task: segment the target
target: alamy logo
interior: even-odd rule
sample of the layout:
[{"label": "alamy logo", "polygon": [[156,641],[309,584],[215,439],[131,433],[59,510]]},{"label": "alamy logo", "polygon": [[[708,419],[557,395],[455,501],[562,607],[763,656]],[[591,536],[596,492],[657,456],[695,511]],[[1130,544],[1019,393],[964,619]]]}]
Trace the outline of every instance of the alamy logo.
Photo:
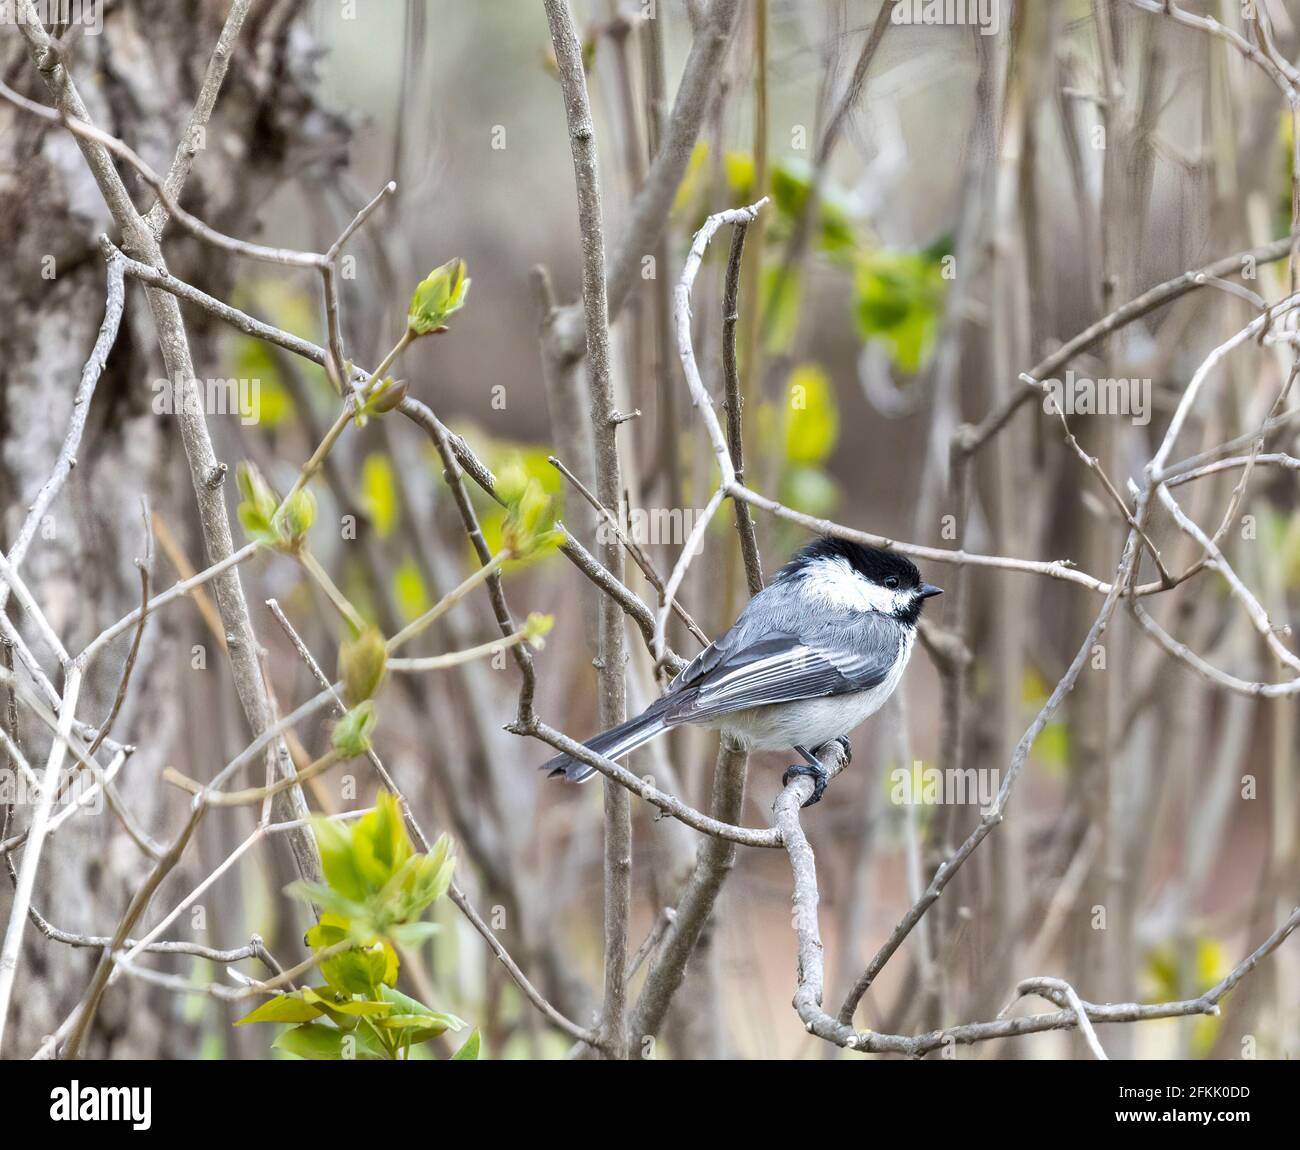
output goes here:
[{"label": "alamy logo", "polygon": [[0,0],[0,24],[19,25],[28,22],[31,13],[46,29],[65,27],[79,27],[88,35],[98,35],[103,29],[103,0],[29,0],[25,3],[20,0]]},{"label": "alamy logo", "polygon": [[54,1121],[129,1122],[134,1130],[143,1131],[151,1128],[151,1087],[105,1087],[83,1086],[75,1078],[68,1087],[57,1087],[51,1091],[50,1118]]},{"label": "alamy logo", "polygon": [[[619,501],[617,529],[608,519],[602,519],[597,528],[597,540],[602,543],[618,542],[620,533],[636,544],[644,546],[685,546],[701,512],[691,508],[629,508],[627,501]],[[703,551],[703,538],[692,546],[692,557]]]},{"label": "alamy logo", "polygon": [[891,802],[895,805],[977,805],[986,811],[991,808],[999,789],[999,773],[998,769],[940,769],[936,767],[924,767],[920,760],[915,760],[912,769],[897,768],[891,772]]},{"label": "alamy logo", "polygon": [[1053,378],[1042,381],[1044,412],[1049,415],[1063,413],[1067,416],[1082,415],[1127,415],[1136,426],[1145,426],[1151,419],[1152,379],[1108,378],[1097,379],[1076,375],[1073,370],[1067,370],[1064,380]]},{"label": "alamy logo", "polygon": [[982,36],[996,35],[999,25],[998,0],[899,0],[891,14],[891,20],[895,25],[950,26],[969,26],[978,28]]},{"label": "alamy logo", "polygon": [[[54,801],[57,807],[77,805],[98,814],[103,808],[102,788],[89,771],[83,771],[78,767],[62,771],[56,784]],[[0,768],[0,806],[34,806],[40,801],[40,786],[23,773],[13,768]]]},{"label": "alamy logo", "polygon": [[196,414],[219,415],[238,415],[242,424],[250,425],[258,422],[260,415],[260,379],[228,378],[187,379],[178,375],[172,378],[160,378],[153,381],[152,388],[153,393],[152,410],[158,415]]}]

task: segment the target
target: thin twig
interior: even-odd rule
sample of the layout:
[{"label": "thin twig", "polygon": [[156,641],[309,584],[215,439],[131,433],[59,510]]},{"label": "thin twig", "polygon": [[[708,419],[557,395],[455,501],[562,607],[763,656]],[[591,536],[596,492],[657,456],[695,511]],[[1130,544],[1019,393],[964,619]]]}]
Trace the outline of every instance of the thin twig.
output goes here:
[{"label": "thin twig", "polygon": [[1096,1034],[1083,1004],[1074,988],[1062,979],[1046,977],[1035,977],[1023,980],[1016,986],[1016,997],[999,1014],[999,1018],[1004,1017],[1019,998],[1033,993],[1046,998],[1056,1005],[1065,1005],[1073,1012],[1078,1027],[1090,1051],[1097,1060],[1109,1060]]},{"label": "thin twig", "polygon": [[[204,78],[166,178],[165,187],[172,201],[179,199],[201,149],[198,142],[210,119],[244,22],[252,6],[253,0],[232,0],[224,25],[209,60]],[[168,219],[165,206],[160,199],[146,214],[146,222],[156,236],[160,237]]]},{"label": "thin twig", "polygon": [[81,671],[74,666],[67,673],[59,719],[59,737],[51,745],[41,783],[40,794],[33,814],[21,865],[10,908],[10,915],[0,952],[0,1049],[3,1049],[3,1038],[28,915],[56,791],[59,773],[62,768],[82,680]]},{"label": "thin twig", "polygon": [[[739,292],[745,242],[750,223],[743,219],[733,224],[731,244],[724,281],[723,310],[723,373],[727,422],[727,439],[736,481],[743,484],[745,473],[743,422],[743,398],[737,359],[736,332],[739,315]],[[764,580],[754,521],[745,502],[735,502],[734,507],[736,525],[746,574],[747,587],[751,596],[763,589]]]},{"label": "thin twig", "polygon": [[140,616],[133,640],[123,668],[110,710],[93,742],[86,753],[88,758],[92,758],[109,734],[125,700],[132,672],[135,666],[143,636],[148,608],[153,551],[150,515],[146,501],[143,508],[146,537],[145,558],[137,561],[141,587],[141,601]]},{"label": "thin twig", "polygon": [[[577,190],[579,230],[583,240],[582,286],[588,383],[596,469],[596,497],[606,506],[616,505],[622,491],[613,382],[611,371],[609,324],[611,305],[607,288],[604,225],[595,130],[587,89],[582,48],[568,0],[544,0],[563,93]],[[628,943],[632,841],[630,799],[621,787],[605,785],[604,904],[604,1001],[601,1033],[611,1057],[622,1058],[628,1048],[626,1031]],[[626,644],[619,604],[602,597],[597,622],[598,719],[606,730],[624,721],[626,710]],[[613,578],[623,580],[623,556],[616,539],[605,544],[600,556]],[[731,0],[718,0],[717,8],[725,8]]]},{"label": "thin twig", "polygon": [[[27,550],[47,512],[74,467],[96,387],[119,331],[125,300],[123,259],[108,259],[105,313],[94,346],[84,366],[72,403],[72,413],[67,432],[54,467],[32,503],[8,554],[9,563],[17,570],[21,565]],[[0,610],[8,602],[9,586],[0,586]]]},{"label": "thin twig", "polygon": [[[615,535],[650,583],[662,597],[664,590],[663,581],[640,545],[624,531],[612,511],[599,502],[594,495],[562,461],[553,456],[548,456],[548,462],[561,473],[598,514]],[[697,640],[707,647],[709,640],[680,602],[673,600],[673,611]]]},{"label": "thin twig", "polygon": [[1033,743],[1050,720],[1064,698],[1073,688],[1105,629],[1136,567],[1136,532],[1131,529],[1114,583],[1088,633],[1070,665],[1017,745],[994,802],[962,845],[939,866],[922,896],[912,906],[854,984],[839,1011],[839,1024],[849,1026],[859,1002],[889,960],[928,910],[938,899],[953,876],[984,839],[1003,819],[1003,812],[1022,771]]},{"label": "thin twig", "polygon": [[1195,999],[1149,1004],[1125,1003],[1099,1005],[1076,998],[1070,1008],[1056,1012],[958,1025],[913,1036],[854,1031],[851,1025],[829,1015],[821,1006],[824,981],[823,949],[818,923],[818,894],[815,857],[799,822],[800,805],[811,793],[812,781],[801,775],[784,788],[774,807],[774,821],[787,844],[794,884],[792,922],[798,938],[798,981],[793,1005],[808,1031],[837,1046],[864,1053],[890,1053],[916,1058],[935,1050],[1021,1035],[1076,1028],[1084,1018],[1089,1023],[1128,1023],[1165,1018],[1220,1014],[1220,1001],[1266,957],[1275,950],[1300,924],[1300,908],[1296,908],[1284,924],[1209,991]]},{"label": "thin twig", "polygon": [[[456,882],[452,881],[448,894],[452,901],[481,936],[526,997],[554,1026],[578,1041],[594,1044],[600,1040],[595,1032],[578,1026],[555,1008],[526,976]],[[268,600],[267,605],[317,682],[330,693],[335,713],[342,717],[346,710],[345,703],[275,600]],[[405,795],[374,750],[370,747],[365,754],[387,789],[397,798],[407,824],[426,853],[431,849],[431,841],[416,819]]]}]

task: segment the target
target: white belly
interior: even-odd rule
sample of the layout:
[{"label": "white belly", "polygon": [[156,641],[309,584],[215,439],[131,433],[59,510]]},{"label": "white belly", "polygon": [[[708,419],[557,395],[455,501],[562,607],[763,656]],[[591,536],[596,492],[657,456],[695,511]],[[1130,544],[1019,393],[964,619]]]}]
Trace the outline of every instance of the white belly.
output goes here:
[{"label": "white belly", "polygon": [[880,708],[897,687],[907,662],[907,650],[884,681],[875,687],[858,693],[806,700],[748,709],[723,716],[718,724],[725,734],[746,750],[785,750],[797,745],[812,750],[827,742],[849,733]]}]

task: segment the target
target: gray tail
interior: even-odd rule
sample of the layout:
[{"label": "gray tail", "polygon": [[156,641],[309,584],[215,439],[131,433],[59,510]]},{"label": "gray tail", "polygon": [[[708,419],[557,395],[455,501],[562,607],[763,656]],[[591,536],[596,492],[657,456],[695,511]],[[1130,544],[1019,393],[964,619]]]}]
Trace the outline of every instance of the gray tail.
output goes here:
[{"label": "gray tail", "polygon": [[[663,732],[667,727],[663,717],[663,707],[653,705],[644,712],[584,743],[587,748],[612,760],[621,758]],[[545,763],[540,769],[547,770],[550,777],[561,776],[571,782],[585,782],[598,772],[593,768],[567,755],[560,755]]]}]

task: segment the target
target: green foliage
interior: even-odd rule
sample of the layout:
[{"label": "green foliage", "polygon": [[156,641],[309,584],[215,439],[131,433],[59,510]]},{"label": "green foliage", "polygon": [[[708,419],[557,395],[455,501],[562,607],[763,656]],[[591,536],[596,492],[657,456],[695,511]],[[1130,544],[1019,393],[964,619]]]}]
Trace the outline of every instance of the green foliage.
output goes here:
[{"label": "green foliage", "polygon": [[[772,167],[770,175],[771,200],[780,216],[793,221],[803,212],[812,190],[812,174],[810,166],[798,159],[791,157],[777,161]],[[819,201],[819,245],[822,251],[833,256],[850,254],[856,246],[856,237],[852,223],[845,210],[837,204],[834,188],[824,189]]]},{"label": "green foliage", "polygon": [[408,392],[408,385],[405,380],[394,381],[391,377],[387,377],[373,386],[363,410],[366,415],[380,416],[388,413],[397,408],[406,397]]},{"label": "green foliage", "polygon": [[[306,338],[316,342],[322,342],[321,312],[315,296],[284,277],[268,276],[240,282],[233,291],[232,303],[241,309],[265,317],[271,324],[284,330],[300,333]],[[319,379],[323,395],[329,387],[322,372]],[[259,346],[267,346],[257,340]]]},{"label": "green foliage", "polygon": [[396,477],[390,457],[381,451],[368,454],[363,462],[360,481],[360,502],[380,538],[387,538],[395,527],[398,515],[398,498]]},{"label": "green foliage", "polygon": [[833,388],[825,370],[819,364],[807,363],[794,367],[787,384],[787,403],[785,429],[785,459],[794,465],[820,465],[827,461],[838,441],[839,429],[839,413]]},{"label": "green foliage", "polygon": [[466,275],[466,266],[463,259],[455,258],[433,270],[417,287],[411,299],[408,311],[408,330],[414,336],[422,336],[443,330],[447,319],[463,307],[471,281]]},{"label": "green foliage", "polygon": [[241,461],[236,469],[237,482],[242,498],[236,512],[249,540],[292,553],[300,550],[316,517],[316,501],[311,492],[305,488],[298,490],[282,503],[255,465],[248,461]]},{"label": "green foliage", "polygon": [[274,428],[282,424],[294,414],[294,403],[282,381],[280,369],[271,346],[259,339],[241,335],[236,341],[233,358],[232,373],[239,380],[255,381],[257,388],[257,423],[264,428]]},{"label": "green foliage", "polygon": [[454,861],[450,856],[450,843],[444,834],[427,855],[415,852],[408,836],[397,800],[381,792],[375,810],[353,824],[321,819],[315,826],[326,885],[296,885],[291,889],[347,922],[350,937],[362,942],[389,936],[392,928],[415,921],[426,907],[445,894],[450,883]]},{"label": "green foliage", "polygon": [[1258,537],[1261,544],[1267,548],[1265,553],[1276,557],[1269,562],[1282,586],[1289,589],[1300,586],[1300,513],[1280,509],[1265,499],[1253,502],[1250,509],[1256,520]]},{"label": "green foliage", "polygon": [[[843,195],[826,179],[819,190],[813,241],[816,249],[832,263],[852,271],[855,326],[863,340],[879,340],[889,348],[894,366],[908,375],[920,370],[932,348],[946,292],[941,260],[947,251],[946,243],[920,252],[868,249]],[[768,355],[789,351],[796,328],[803,291],[797,273],[784,264],[784,252],[813,192],[813,171],[801,157],[778,157],[769,166],[768,181],[771,204],[764,234],[768,251],[781,253],[781,259],[762,268],[759,306],[763,317],[763,346]],[[675,211],[689,215],[694,229],[715,206],[707,144],[700,143],[694,151],[675,202]],[[727,152],[720,164],[730,207],[750,203],[757,197],[753,157],[746,152]]]},{"label": "green foliage", "polygon": [[315,520],[317,507],[315,498],[311,491],[305,487],[293,493],[282,502],[272,519],[272,526],[275,530],[278,547],[289,552],[297,552],[304,544],[308,533]]},{"label": "green foliage", "polygon": [[340,719],[334,727],[331,738],[333,748],[345,760],[365,755],[370,748],[372,736],[378,717],[374,702],[368,698],[354,706]]},{"label": "green foliage", "polygon": [[399,565],[393,575],[394,592],[400,614],[404,622],[410,622],[427,612],[431,604],[429,593],[418,565],[413,558],[407,556]]},{"label": "green foliage", "polygon": [[[373,1001],[352,1001],[352,995],[374,1000],[383,986],[391,986],[396,980],[400,966],[396,950],[384,939],[365,945],[359,945],[322,960],[319,966],[328,986],[349,1002],[348,1012],[361,1014],[383,1012]],[[344,916],[324,914],[320,922],[307,933],[307,940],[315,952],[338,946],[349,939],[348,921]]]},{"label": "green foliage", "polygon": [[[766,228],[767,241],[774,246],[783,246],[808,201],[812,187],[812,170],[807,162],[796,156],[783,156],[770,161],[768,179],[772,213]],[[819,195],[816,240],[819,250],[833,259],[848,259],[858,243],[854,222],[839,190],[826,180]],[[674,202],[674,212],[690,214],[692,231],[696,229],[713,208],[708,145],[702,142],[696,145]],[[722,173],[727,186],[729,206],[741,206],[757,199],[753,154],[740,151],[727,151],[722,158]]]},{"label": "green foliage", "polygon": [[781,501],[807,514],[829,517],[839,502],[839,488],[825,468],[838,442],[840,418],[834,387],[824,369],[814,362],[795,365],[788,379],[783,402],[779,406],[768,401],[760,405],[757,414],[758,438],[764,454],[774,456],[782,462],[778,478],[778,493]]},{"label": "green foliage", "polygon": [[452,1060],[479,1060],[481,1042],[479,1029],[475,1028],[464,1043],[452,1057]]},{"label": "green foliage", "polygon": [[324,1011],[314,1001],[307,1002],[303,991],[278,995],[268,1000],[246,1015],[236,1021],[236,1026],[254,1023],[297,1023],[310,1021],[319,1017]]},{"label": "green foliage", "polygon": [[[1196,997],[1209,991],[1229,973],[1230,965],[1221,941],[1209,936],[1198,936],[1182,945],[1174,942],[1160,943],[1148,952],[1143,971],[1143,998],[1149,1002],[1163,1002]],[[1213,1016],[1200,1016],[1192,1023],[1192,1052],[1195,1057],[1208,1057],[1221,1025],[1221,1020]]]},{"label": "green foliage", "polygon": [[940,261],[930,254],[876,250],[858,256],[854,279],[854,314],[859,333],[864,340],[881,340],[889,346],[893,361],[900,370],[910,374],[918,371],[931,351],[937,330],[945,292]]},{"label": "green foliage", "polygon": [[[549,462],[549,451],[546,447],[506,440],[495,440],[473,428],[469,428],[467,437],[482,444],[482,456],[494,474],[521,467],[527,478],[536,480],[550,500],[554,519],[561,518],[564,501],[563,480],[559,473]],[[469,485],[471,497],[475,502],[484,538],[490,551],[495,554],[504,546],[503,539],[507,510],[473,485]],[[531,557],[527,562],[537,562],[555,553],[552,549]],[[477,556],[471,554],[471,559],[477,564]]]},{"label": "green foliage", "polygon": [[[423,912],[449,890],[454,863],[447,837],[442,835],[428,854],[416,852],[408,834],[397,799],[381,791],[374,810],[351,825],[324,819],[314,821],[325,884],[293,884],[291,892],[321,907],[320,921],[307,932],[306,941],[318,959],[324,984],[277,995],[239,1020],[238,1025],[263,1022],[293,1025],[273,1042],[276,1049],[307,1059],[392,1059],[409,1056],[410,1047],[466,1025],[453,1015],[435,1010],[395,989],[400,966],[396,945],[421,945],[436,927],[419,919]],[[458,1052],[458,1059],[478,1057],[477,1031]]]},{"label": "green foliage", "polygon": [[1065,773],[1069,761],[1071,741],[1067,724],[1059,720],[1053,720],[1044,725],[1033,745],[1034,756],[1049,775],[1060,775]]},{"label": "green foliage", "polygon": [[370,625],[360,634],[340,643],[338,662],[338,676],[344,686],[344,696],[350,707],[374,697],[385,675],[387,656],[384,638],[376,626]]},{"label": "green foliage", "polygon": [[497,492],[505,506],[505,516],[502,526],[502,547],[509,550],[512,559],[527,560],[554,550],[563,540],[563,534],[556,528],[553,502],[540,481],[530,475],[519,461],[511,461],[497,476]]},{"label": "green foliage", "polygon": [[381,1047],[373,1034],[353,1028],[349,1031],[320,1024],[306,1024],[281,1033],[273,1043],[273,1048],[306,1060],[322,1061],[331,1060],[380,1060],[384,1058]]},{"label": "green foliage", "polygon": [[248,461],[241,461],[236,468],[237,483],[242,499],[237,509],[239,520],[250,540],[276,546],[278,538],[272,522],[278,508],[279,500],[262,476],[256,465]]},{"label": "green foliage", "polygon": [[[1170,942],[1154,946],[1147,956],[1144,975],[1152,983],[1151,994],[1154,1001],[1174,1000],[1184,996],[1183,991],[1192,997],[1209,992],[1228,972],[1229,966],[1222,943],[1210,936],[1201,936],[1191,941],[1191,954],[1180,954],[1179,947]],[[1180,977],[1186,977],[1188,985],[1180,987]],[[1184,961],[1189,965],[1184,975],[1180,970]]]},{"label": "green foliage", "polygon": [[[1045,724],[1034,742],[1032,749],[1033,760],[1050,776],[1059,777],[1067,773],[1071,752],[1070,728],[1064,720],[1054,719]],[[1048,685],[1034,668],[1025,668],[1022,679],[1022,696],[1027,716],[1036,715],[1045,704],[1049,693]]]},{"label": "green foliage", "polygon": [[279,1034],[272,1047],[308,1060],[392,1060],[408,1055],[410,1048],[447,1032],[462,1030],[466,1024],[454,1015],[436,1011],[382,983],[372,999],[357,998],[328,984],[313,988],[306,988],[273,999],[236,1023],[269,1022],[293,1022],[299,1024]]},{"label": "green foliage", "polygon": [[530,612],[523,628],[524,640],[532,647],[539,650],[543,648],[545,636],[552,630],[554,623],[554,615],[535,612]]},{"label": "green foliage", "polygon": [[[297,333],[314,342],[321,342],[319,305],[314,296],[282,278],[268,277],[241,281],[233,290],[230,303],[242,310],[260,316],[279,329]],[[295,402],[285,381],[281,352],[263,340],[240,334],[232,334],[232,375],[241,380],[255,380],[258,384],[258,424],[264,428],[279,427],[294,414]],[[299,360],[293,369],[321,399],[334,403],[337,399],[322,368]]]}]

